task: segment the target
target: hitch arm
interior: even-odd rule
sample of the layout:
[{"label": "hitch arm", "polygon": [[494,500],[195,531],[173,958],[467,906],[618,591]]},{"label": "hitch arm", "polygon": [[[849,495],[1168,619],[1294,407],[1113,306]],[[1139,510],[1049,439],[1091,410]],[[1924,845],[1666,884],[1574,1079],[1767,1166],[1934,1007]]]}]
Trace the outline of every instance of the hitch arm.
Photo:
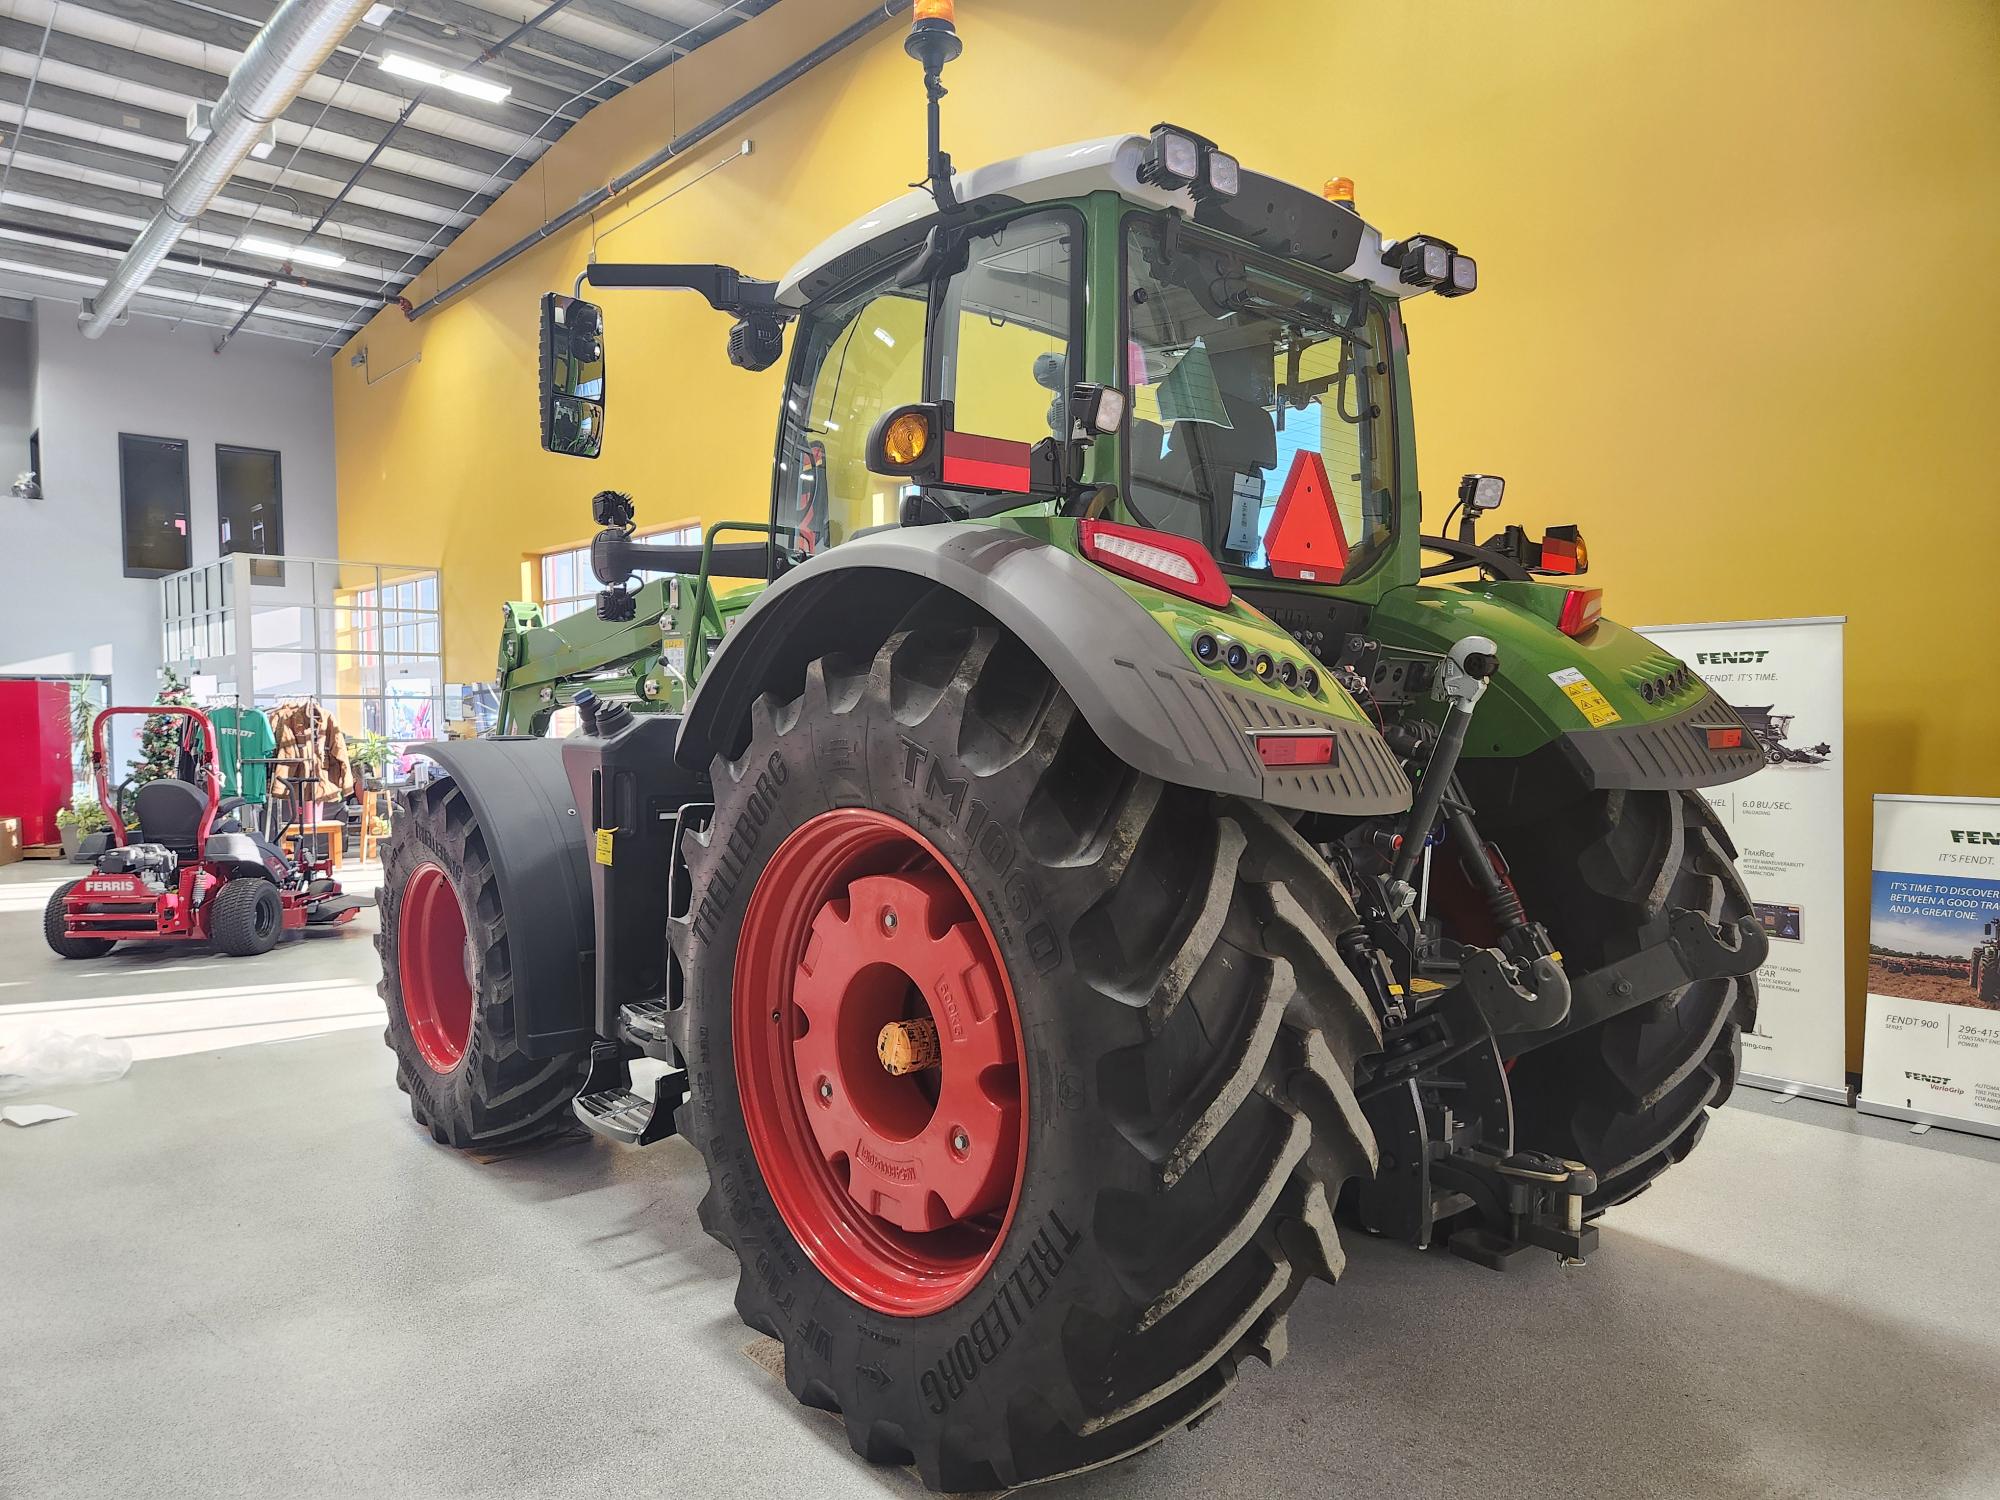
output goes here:
[{"label": "hitch arm", "polygon": [[1761,966],[1768,954],[1769,938],[1754,917],[1741,918],[1732,926],[1716,926],[1700,911],[1677,907],[1668,913],[1665,936],[1626,958],[1573,980],[1568,1031],[1596,1025],[1702,978],[1747,975]]}]

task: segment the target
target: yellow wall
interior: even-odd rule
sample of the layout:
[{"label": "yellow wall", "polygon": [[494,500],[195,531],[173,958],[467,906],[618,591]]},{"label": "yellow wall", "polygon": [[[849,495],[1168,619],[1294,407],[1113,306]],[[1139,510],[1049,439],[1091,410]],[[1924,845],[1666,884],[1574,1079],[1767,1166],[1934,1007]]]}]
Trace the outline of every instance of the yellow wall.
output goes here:
[{"label": "yellow wall", "polygon": [[[1508,474],[1510,520],[1582,523],[1613,616],[1642,622],[1848,614],[1851,1063],[1855,1063],[1872,791],[2000,794],[2000,705],[1990,656],[2000,637],[2000,442],[1992,403],[2000,381],[2000,13],[1986,0],[1617,0],[1199,3],[1188,0],[964,0],[965,57],[948,72],[947,144],[964,165],[1172,117],[1217,138],[1253,167],[1311,185],[1336,172],[1356,178],[1363,213],[1390,232],[1437,231],[1480,258],[1482,291],[1456,304],[1425,299],[1412,312],[1420,449],[1434,523],[1460,471]],[[335,361],[342,555],[436,561],[445,568],[448,666],[455,679],[489,676],[500,600],[518,591],[522,553],[577,540],[589,530],[583,498],[604,484],[635,492],[643,522],[764,512],[780,374],[734,372],[723,359],[724,321],[687,294],[612,293],[609,456],[593,466],[539,452],[533,391],[535,297],[574,278],[594,231],[580,228],[552,240],[421,325],[386,312],[360,333],[374,379]],[[726,260],[765,276],[909,182],[921,168],[921,95],[894,22],[596,218],[603,259]],[[857,0],[789,0],[590,115],[409,291],[419,300],[862,12]],[[748,136],[756,151],[695,182]],[[670,193],[678,195],[620,230],[618,221]]]}]

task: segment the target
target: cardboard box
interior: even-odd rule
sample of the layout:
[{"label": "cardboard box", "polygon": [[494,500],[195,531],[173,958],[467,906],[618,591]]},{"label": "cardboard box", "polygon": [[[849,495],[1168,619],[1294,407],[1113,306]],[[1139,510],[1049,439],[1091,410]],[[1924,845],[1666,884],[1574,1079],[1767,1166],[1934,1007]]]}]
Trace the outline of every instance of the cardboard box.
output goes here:
[{"label": "cardboard box", "polygon": [[0,818],[0,865],[11,864],[24,858],[21,834],[21,820],[17,817]]}]

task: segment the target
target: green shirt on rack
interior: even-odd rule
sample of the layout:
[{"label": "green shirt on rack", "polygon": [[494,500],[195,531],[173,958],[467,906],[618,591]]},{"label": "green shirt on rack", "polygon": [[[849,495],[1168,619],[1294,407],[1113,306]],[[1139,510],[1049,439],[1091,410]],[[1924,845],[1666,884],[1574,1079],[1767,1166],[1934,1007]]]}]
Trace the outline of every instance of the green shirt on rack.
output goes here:
[{"label": "green shirt on rack", "polygon": [[267,717],[260,710],[224,705],[208,711],[216,732],[223,796],[240,795],[249,801],[260,803],[266,799],[266,767],[259,765],[243,766],[242,761],[271,757],[276,742]]}]

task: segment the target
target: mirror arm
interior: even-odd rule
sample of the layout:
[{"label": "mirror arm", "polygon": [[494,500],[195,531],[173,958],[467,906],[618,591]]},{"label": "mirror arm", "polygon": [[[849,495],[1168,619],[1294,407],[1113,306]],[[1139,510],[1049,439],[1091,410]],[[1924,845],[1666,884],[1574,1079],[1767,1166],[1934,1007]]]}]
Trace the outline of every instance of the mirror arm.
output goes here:
[{"label": "mirror arm", "polygon": [[776,302],[777,283],[744,276],[734,268],[717,264],[591,263],[579,274],[576,285],[579,296],[584,283],[599,287],[692,290],[701,295],[714,310],[740,316],[767,311],[788,317],[788,311],[779,309]]}]

